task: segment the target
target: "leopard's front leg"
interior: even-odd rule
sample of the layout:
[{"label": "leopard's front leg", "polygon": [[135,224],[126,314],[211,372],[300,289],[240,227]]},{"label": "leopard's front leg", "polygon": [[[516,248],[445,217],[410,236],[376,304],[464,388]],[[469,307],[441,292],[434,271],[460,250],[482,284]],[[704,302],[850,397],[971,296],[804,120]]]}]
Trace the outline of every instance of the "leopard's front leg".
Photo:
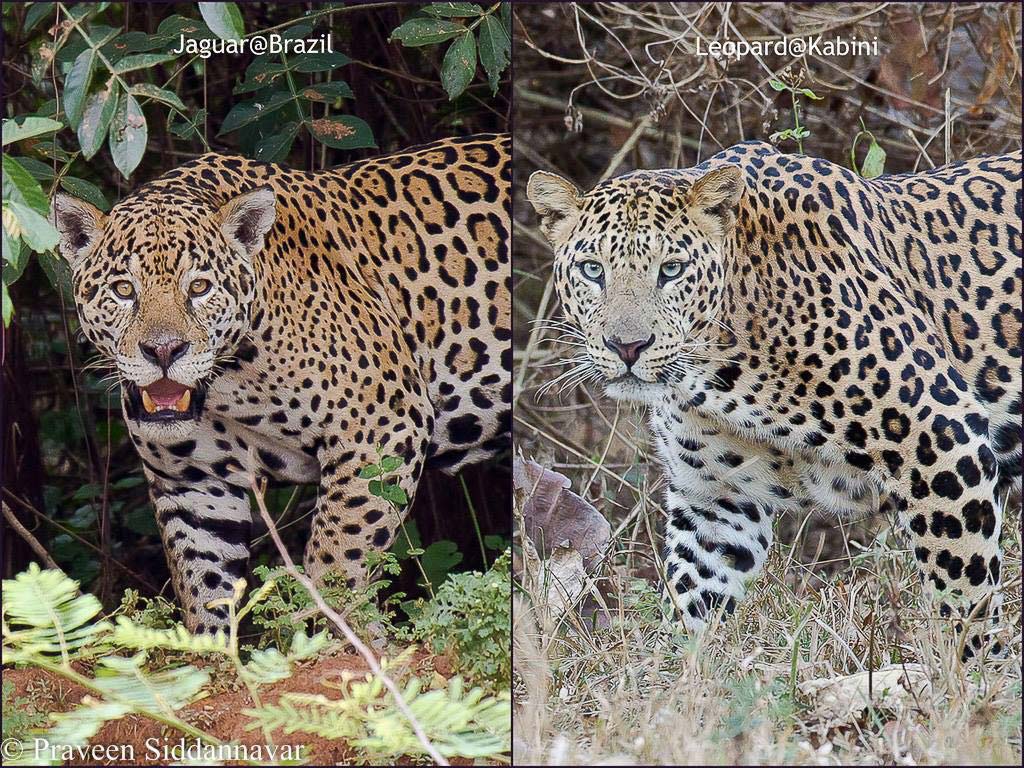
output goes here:
[{"label": "leopard's front leg", "polygon": [[693,414],[670,411],[655,412],[652,422],[658,448],[667,469],[665,551],[666,587],[688,631],[701,631],[719,606],[729,615],[743,596],[748,582],[759,574],[772,541],[774,518],[793,503],[790,492],[780,483],[780,471],[785,460],[732,434]]},{"label": "leopard's front leg", "polygon": [[954,416],[939,414],[915,426],[907,441],[915,450],[908,470],[903,468],[895,482],[900,519],[911,540],[912,549],[927,588],[937,599],[939,617],[948,620],[952,618],[958,633],[965,632],[965,619],[972,619],[964,642],[963,658],[969,658],[982,648],[988,632],[998,620],[1001,602],[1000,586],[1001,552],[999,542],[1002,523],[1002,511],[997,490],[997,463],[990,446],[983,413],[968,406]]}]

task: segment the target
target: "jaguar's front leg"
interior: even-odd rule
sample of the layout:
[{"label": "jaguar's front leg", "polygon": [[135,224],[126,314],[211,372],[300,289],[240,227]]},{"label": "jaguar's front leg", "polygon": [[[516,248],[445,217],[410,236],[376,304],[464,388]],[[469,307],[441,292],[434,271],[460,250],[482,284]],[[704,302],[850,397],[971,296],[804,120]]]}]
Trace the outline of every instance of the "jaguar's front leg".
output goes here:
[{"label": "jaguar's front leg", "polygon": [[[388,549],[413,500],[426,453],[433,419],[429,404],[406,395],[396,410],[379,409],[350,433],[336,436],[321,453],[321,477],[317,507],[304,557],[304,570],[317,583],[328,573],[343,574],[350,589],[357,589],[365,584],[367,576],[367,554]],[[409,503],[403,505],[371,493],[371,480],[380,480],[389,485],[396,485],[404,491]],[[402,463],[394,469],[386,467],[383,477],[374,478],[360,477],[361,470],[372,465],[379,465],[382,456],[399,458]]]},{"label": "jaguar's front leg", "polygon": [[245,487],[228,483],[213,472],[190,466],[184,479],[172,479],[147,464],[146,473],[175,592],[182,610],[186,627],[193,633],[228,631],[229,613],[225,606],[210,607],[209,602],[233,596],[235,581],[247,576],[252,528],[249,502]]},{"label": "jaguar's front leg", "polygon": [[747,583],[757,576],[764,564],[773,536],[773,522],[781,510],[791,504],[790,493],[779,484],[779,469],[783,460],[696,416],[688,414],[683,418],[654,419],[654,430],[659,451],[666,465],[669,485],[666,495],[665,566],[668,592],[688,631],[701,631],[708,618],[720,608],[729,615],[744,595]]}]

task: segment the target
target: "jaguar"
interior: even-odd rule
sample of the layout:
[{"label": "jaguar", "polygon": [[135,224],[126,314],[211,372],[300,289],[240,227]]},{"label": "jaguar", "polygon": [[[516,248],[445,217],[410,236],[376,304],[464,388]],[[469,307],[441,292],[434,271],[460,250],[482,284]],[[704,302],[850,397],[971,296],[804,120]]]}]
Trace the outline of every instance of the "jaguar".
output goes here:
[{"label": "jaguar", "polygon": [[613,399],[647,405],[654,444],[666,477],[664,581],[686,628],[699,633],[716,616],[731,613],[765,563],[773,537],[773,523],[782,513],[812,509],[848,516],[894,511],[942,617],[957,628],[963,657],[975,656],[993,630],[1000,603],[1000,532],[1006,498],[1019,495],[1021,482],[1021,153],[983,157],[922,172],[867,179],[823,159],[786,154],[763,142],[747,142],[728,148],[692,169],[638,170],[604,182],[585,193],[560,175],[537,170],[526,191],[554,253],[553,280],[585,367]]},{"label": "jaguar", "polygon": [[318,483],[317,499],[303,558],[305,572],[318,583],[333,573],[355,590],[365,583],[368,555],[389,546],[407,508],[372,492],[364,469],[391,455],[402,462],[387,478],[412,501],[421,472],[429,466],[451,473],[506,450],[510,442],[511,404],[510,140],[501,134],[450,139],[316,173],[214,152],[177,167],[129,195],[106,215],[87,202],[61,193],[53,204],[60,252],[71,268],[77,311],[85,336],[116,369],[128,431],[143,465],[175,592],[189,630],[210,633],[226,627],[229,617],[223,601],[248,571],[254,519],[248,495],[256,477],[279,483]]}]

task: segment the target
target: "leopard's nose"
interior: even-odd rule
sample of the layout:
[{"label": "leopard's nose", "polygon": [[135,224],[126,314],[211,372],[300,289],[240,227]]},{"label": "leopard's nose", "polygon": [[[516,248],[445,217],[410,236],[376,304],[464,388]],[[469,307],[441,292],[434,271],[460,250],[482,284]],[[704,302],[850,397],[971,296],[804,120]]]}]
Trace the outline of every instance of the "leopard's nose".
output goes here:
[{"label": "leopard's nose", "polygon": [[628,342],[624,342],[616,337],[605,337],[604,342],[605,346],[616,354],[626,365],[629,368],[638,361],[640,354],[652,345],[655,339],[654,333],[647,340],[639,340]]},{"label": "leopard's nose", "polygon": [[171,339],[157,344],[153,344],[146,342],[139,342],[140,351],[145,359],[158,366],[166,373],[172,364],[183,356],[190,347],[190,343],[181,339]]}]

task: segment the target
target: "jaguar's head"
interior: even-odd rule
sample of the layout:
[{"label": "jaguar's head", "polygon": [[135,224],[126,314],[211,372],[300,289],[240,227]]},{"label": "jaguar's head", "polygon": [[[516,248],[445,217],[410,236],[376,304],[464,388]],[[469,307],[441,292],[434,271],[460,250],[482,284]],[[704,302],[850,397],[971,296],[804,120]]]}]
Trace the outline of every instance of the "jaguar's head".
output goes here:
[{"label": "jaguar's head", "polygon": [[538,170],[529,179],[527,195],[539,215],[541,230],[554,249],[554,281],[566,318],[578,334],[574,342],[583,349],[577,361],[604,381],[606,392],[614,398],[654,403],[664,397],[667,388],[682,381],[701,362],[715,357],[716,317],[723,297],[724,263],[744,185],[739,167],[725,164],[702,174],[698,171],[636,172],[606,181],[585,194],[565,178]]},{"label": "jaguar's head", "polygon": [[223,203],[183,190],[145,189],[121,202],[107,216],[87,202],[60,193],[53,202],[53,221],[60,234],[59,250],[72,269],[75,299],[83,332],[115,367],[124,390],[126,413],[151,435],[175,434],[187,430],[187,422],[199,416],[207,385],[216,374],[218,364],[233,353],[250,329],[250,311],[255,289],[253,261],[275,219],[275,194],[267,185],[241,194]]}]

